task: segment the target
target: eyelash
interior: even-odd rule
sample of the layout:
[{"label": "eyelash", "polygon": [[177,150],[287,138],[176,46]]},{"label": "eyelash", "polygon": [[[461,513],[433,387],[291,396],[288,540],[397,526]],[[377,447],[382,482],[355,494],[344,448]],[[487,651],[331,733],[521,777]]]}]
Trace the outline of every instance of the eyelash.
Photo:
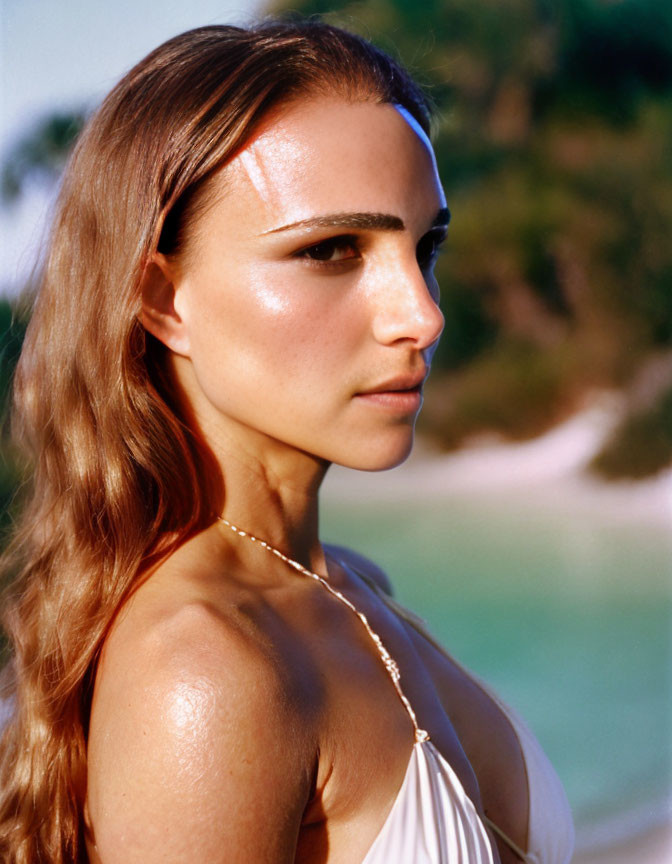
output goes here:
[{"label": "eyelash", "polygon": [[[339,235],[304,248],[295,253],[293,257],[304,260],[311,266],[319,269],[342,270],[361,260],[361,251],[359,238],[354,235]],[[433,266],[440,252],[446,236],[443,231],[432,230],[421,238],[416,248],[416,258],[420,267],[424,271]],[[334,260],[328,260],[334,253],[344,249],[354,250],[354,254]],[[422,249],[423,244],[431,242],[431,249],[426,251]]]},{"label": "eyelash", "polygon": [[[357,237],[353,235],[339,235],[309,246],[297,252],[294,257],[304,260],[314,267],[332,269],[343,269],[344,265],[350,265],[361,258],[361,252]],[[355,254],[350,256],[332,261],[327,260],[334,252],[347,248],[354,250]],[[326,255],[324,258],[318,257],[322,254]]]},{"label": "eyelash", "polygon": [[[446,232],[434,229],[422,237],[416,248],[416,258],[420,267],[423,271],[433,267],[439,254],[441,254],[443,245],[446,239]],[[421,248],[424,242],[431,242],[431,249],[427,252],[421,255]]]}]

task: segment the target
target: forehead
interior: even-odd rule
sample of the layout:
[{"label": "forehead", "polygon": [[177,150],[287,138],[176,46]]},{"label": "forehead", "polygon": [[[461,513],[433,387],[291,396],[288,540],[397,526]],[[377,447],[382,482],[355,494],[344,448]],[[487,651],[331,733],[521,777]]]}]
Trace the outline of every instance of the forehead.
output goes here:
[{"label": "forehead", "polygon": [[430,143],[422,131],[403,110],[394,105],[326,99],[304,101],[285,107],[270,118],[256,135],[228,164],[222,173],[223,195],[233,218],[263,222],[266,228],[311,217],[317,214],[352,211],[393,213],[407,220],[424,219],[445,204]]}]

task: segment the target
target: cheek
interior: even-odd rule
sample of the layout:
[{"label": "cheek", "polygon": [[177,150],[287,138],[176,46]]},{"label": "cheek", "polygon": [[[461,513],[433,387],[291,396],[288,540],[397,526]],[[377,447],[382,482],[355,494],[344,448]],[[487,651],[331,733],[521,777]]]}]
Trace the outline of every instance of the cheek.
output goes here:
[{"label": "cheek", "polygon": [[228,404],[237,399],[234,393],[249,399],[250,387],[260,394],[282,387],[286,395],[290,388],[318,398],[326,376],[332,378],[344,373],[349,359],[353,354],[358,331],[355,314],[346,292],[334,284],[328,285],[292,272],[291,266],[279,270],[277,265],[237,271],[228,268],[226,282],[213,278],[200,282],[191,307],[190,321],[192,360],[197,377],[210,399],[221,403],[223,395]]}]

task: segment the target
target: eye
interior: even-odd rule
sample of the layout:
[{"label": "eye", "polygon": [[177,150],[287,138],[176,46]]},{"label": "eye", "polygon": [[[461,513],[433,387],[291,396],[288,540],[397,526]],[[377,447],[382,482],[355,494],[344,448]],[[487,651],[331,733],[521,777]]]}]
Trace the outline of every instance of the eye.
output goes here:
[{"label": "eye", "polygon": [[447,236],[445,229],[433,229],[421,238],[416,248],[416,258],[421,269],[426,270],[434,266],[436,259]]},{"label": "eye", "polygon": [[294,257],[306,259],[316,266],[336,266],[360,260],[361,255],[356,236],[344,235],[325,240],[296,252]]}]

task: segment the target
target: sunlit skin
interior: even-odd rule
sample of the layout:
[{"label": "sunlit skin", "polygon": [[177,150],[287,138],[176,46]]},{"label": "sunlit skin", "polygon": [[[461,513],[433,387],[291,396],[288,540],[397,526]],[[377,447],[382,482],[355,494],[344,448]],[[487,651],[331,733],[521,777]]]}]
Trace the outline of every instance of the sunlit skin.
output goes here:
[{"label": "sunlit skin", "polygon": [[424,379],[443,325],[433,271],[435,254],[445,232],[445,202],[431,153],[394,107],[317,102],[299,105],[261,134],[232,162],[221,178],[222,198],[202,219],[196,239],[196,252],[178,284],[175,305],[183,324],[179,348],[191,362],[176,364],[209,434],[245,436],[249,427],[295,451],[304,451],[325,460],[364,469],[390,468],[408,456],[420,398],[389,400],[388,409],[361,394],[400,376]]},{"label": "sunlit skin", "polygon": [[[458,668],[397,618],[336,559],[354,562],[383,586],[385,574],[353,553],[321,546],[318,529],[318,490],[331,462],[372,471],[395,467],[410,453],[424,379],[443,326],[433,266],[446,232],[446,204],[429,141],[396,106],[335,99],[301,100],[271,115],[248,144],[215,178],[210,205],[189,228],[186,248],[179,257],[153,256],[143,282],[143,325],[170,348],[176,386],[221,469],[226,497],[208,502],[217,511],[328,578],[365,613],[399,664],[405,692],[425,729],[453,767],[476,806],[524,844],[527,813],[525,774],[515,736],[495,705]],[[410,720],[362,623],[322,588],[215,521],[152,572],[123,609],[105,643],[97,675],[89,735],[87,810],[90,860],[104,864],[184,861],[353,864],[361,861],[382,826],[403,779],[413,741]],[[502,848],[501,864],[516,860]]]},{"label": "sunlit skin", "polygon": [[[305,541],[283,535],[271,521],[248,517],[248,504],[233,498],[241,484],[231,475],[234,470],[253,471],[253,487],[261,470],[280,496],[283,523],[295,526],[305,518],[286,497],[285,484],[291,483],[290,498],[304,490],[313,498],[329,462],[370,470],[389,468],[404,460],[412,447],[414,424],[421,404],[420,393],[361,395],[375,388],[406,388],[425,377],[443,325],[432,266],[445,232],[446,204],[430,147],[394,106],[321,100],[302,102],[269,119],[260,132],[218,176],[215,203],[200,219],[183,260],[169,263],[157,255],[157,265],[174,291],[174,306],[160,316],[147,309],[145,325],[174,350],[174,368],[213,452],[218,456],[227,487],[226,515],[234,522],[248,522],[279,544],[305,554]],[[320,564],[313,522],[310,553]],[[243,481],[247,501],[260,493]],[[305,224],[308,220],[323,220],[324,226]],[[408,381],[387,385],[401,376]]]}]

